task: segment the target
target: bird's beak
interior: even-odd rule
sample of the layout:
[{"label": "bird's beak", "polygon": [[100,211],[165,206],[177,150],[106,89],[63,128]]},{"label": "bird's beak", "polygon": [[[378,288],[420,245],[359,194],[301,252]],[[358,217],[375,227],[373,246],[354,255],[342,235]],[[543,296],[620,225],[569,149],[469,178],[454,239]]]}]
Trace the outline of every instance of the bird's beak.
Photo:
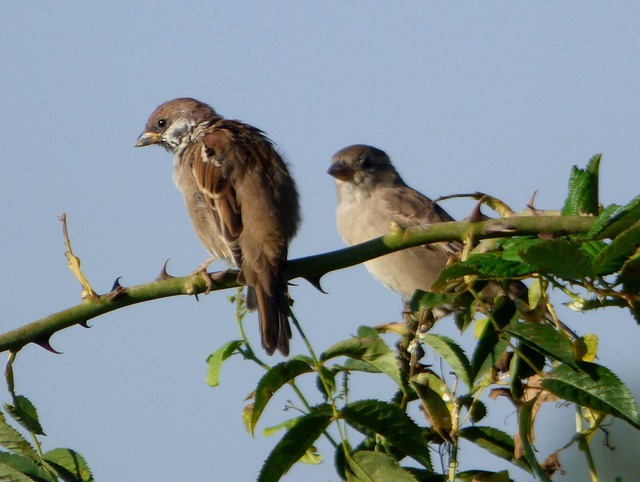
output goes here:
[{"label": "bird's beak", "polygon": [[149,132],[144,132],[138,137],[134,147],[140,147],[161,143],[161,135],[157,133]]},{"label": "bird's beak", "polygon": [[339,180],[345,181],[353,179],[355,173],[354,169],[342,160],[337,160],[330,166],[327,172],[330,175]]}]

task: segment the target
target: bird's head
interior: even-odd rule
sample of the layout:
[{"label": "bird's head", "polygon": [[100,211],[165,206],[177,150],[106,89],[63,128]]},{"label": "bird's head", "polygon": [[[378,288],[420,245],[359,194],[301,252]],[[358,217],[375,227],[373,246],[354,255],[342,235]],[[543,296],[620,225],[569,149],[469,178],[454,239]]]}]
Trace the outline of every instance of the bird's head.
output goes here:
[{"label": "bird's head", "polygon": [[332,158],[328,173],[336,179],[338,185],[345,183],[359,189],[372,190],[374,186],[385,185],[395,185],[403,182],[392,164],[388,155],[383,151],[371,146],[358,144],[341,149]]},{"label": "bird's head", "polygon": [[175,153],[182,151],[191,140],[194,132],[198,126],[207,125],[219,117],[213,108],[206,104],[191,98],[177,98],[162,104],[156,108],[147,121],[144,130],[135,143],[135,147],[140,147],[157,144]]}]

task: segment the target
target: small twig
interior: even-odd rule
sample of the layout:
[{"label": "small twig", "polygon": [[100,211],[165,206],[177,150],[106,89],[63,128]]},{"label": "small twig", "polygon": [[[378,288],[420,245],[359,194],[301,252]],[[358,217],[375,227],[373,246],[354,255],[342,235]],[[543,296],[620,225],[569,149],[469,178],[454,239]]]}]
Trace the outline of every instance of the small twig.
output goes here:
[{"label": "small twig", "polygon": [[82,295],[82,300],[90,299],[96,302],[99,298],[97,294],[92,288],[89,282],[83,274],[80,268],[81,263],[79,258],[74,255],[72,250],[67,228],[66,217],[66,213],[63,213],[59,218],[63,227],[63,235],[66,248],[65,256],[68,262],[68,266],[83,288]]}]

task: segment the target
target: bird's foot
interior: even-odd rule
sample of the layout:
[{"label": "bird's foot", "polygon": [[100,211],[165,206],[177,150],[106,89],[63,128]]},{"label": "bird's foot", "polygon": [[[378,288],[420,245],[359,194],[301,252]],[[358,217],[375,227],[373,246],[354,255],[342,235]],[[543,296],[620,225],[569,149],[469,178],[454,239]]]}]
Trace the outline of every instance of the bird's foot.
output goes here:
[{"label": "bird's foot", "polygon": [[214,255],[209,258],[199,265],[197,269],[193,271],[190,275],[194,275],[198,274],[202,277],[205,282],[206,286],[205,294],[207,294],[213,289],[215,280],[215,276],[210,275],[207,270],[208,266],[218,257]]}]

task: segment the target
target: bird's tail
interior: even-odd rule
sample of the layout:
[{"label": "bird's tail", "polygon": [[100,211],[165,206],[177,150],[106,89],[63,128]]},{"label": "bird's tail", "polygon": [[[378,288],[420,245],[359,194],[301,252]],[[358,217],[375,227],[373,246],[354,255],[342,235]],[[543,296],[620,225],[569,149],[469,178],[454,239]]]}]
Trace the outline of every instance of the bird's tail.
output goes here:
[{"label": "bird's tail", "polygon": [[254,288],[259,318],[262,346],[269,355],[273,354],[276,349],[284,356],[289,355],[289,341],[292,335],[289,320],[290,308],[287,293],[287,284],[283,275],[280,273],[269,283],[256,283]]}]

